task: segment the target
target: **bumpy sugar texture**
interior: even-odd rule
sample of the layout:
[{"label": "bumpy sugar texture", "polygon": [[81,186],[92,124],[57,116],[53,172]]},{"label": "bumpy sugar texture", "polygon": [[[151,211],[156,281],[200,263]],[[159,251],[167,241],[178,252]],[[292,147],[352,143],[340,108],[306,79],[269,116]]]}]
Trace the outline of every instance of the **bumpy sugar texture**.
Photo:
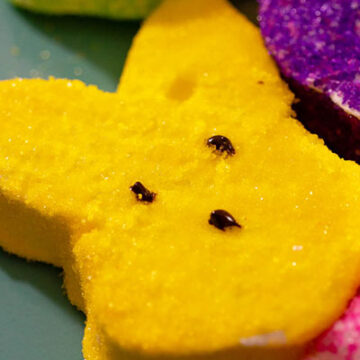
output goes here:
[{"label": "bumpy sugar texture", "polygon": [[136,19],[146,17],[162,0],[55,0],[11,0],[15,5],[39,12],[54,14],[71,14],[88,15],[124,19]]},{"label": "bumpy sugar texture", "polygon": [[270,52],[274,56],[285,76],[324,92],[331,97],[334,102],[359,116],[360,110],[360,0],[314,0],[310,1],[296,0],[260,0],[260,21],[264,37]]},{"label": "bumpy sugar texture", "polygon": [[356,297],[351,303],[345,314],[333,325],[331,329],[327,331],[313,343],[309,354],[306,358],[306,360],[358,360],[360,357],[360,345],[359,341],[360,337],[360,297]]},{"label": "bumpy sugar texture", "polygon": [[287,81],[299,100],[294,106],[298,117],[307,129],[323,138],[329,147],[343,158],[354,160],[360,163],[360,124],[359,120],[360,88],[359,78],[360,60],[360,40],[359,36],[360,12],[360,2],[356,0],[352,1],[344,0],[319,1],[285,0],[260,0],[260,22],[265,41],[270,52],[274,57]]},{"label": "bumpy sugar texture", "polygon": [[[166,355],[212,354],[209,358],[244,358],[242,347],[253,345],[272,346],[301,344],[316,336],[340,316],[360,282],[360,228],[358,218],[360,206],[360,170],[356,164],[341,160],[291,117],[292,95],[280,78],[262,43],[259,31],[224,0],[168,0],[146,23],[134,43],[118,94],[107,94],[76,81],[56,80],[13,80],[0,83],[0,186],[3,195],[0,199],[0,240],[3,247],[22,256],[54,263],[65,268],[65,283],[70,299],[85,311],[88,317],[83,356],[88,360],[137,359],[143,354]],[[227,210],[241,226],[222,231],[208,223],[211,212],[217,209]],[[235,149],[233,157],[217,153],[205,143],[214,134],[229,137]],[[129,187],[138,181],[157,194],[153,203],[139,202]]]}]

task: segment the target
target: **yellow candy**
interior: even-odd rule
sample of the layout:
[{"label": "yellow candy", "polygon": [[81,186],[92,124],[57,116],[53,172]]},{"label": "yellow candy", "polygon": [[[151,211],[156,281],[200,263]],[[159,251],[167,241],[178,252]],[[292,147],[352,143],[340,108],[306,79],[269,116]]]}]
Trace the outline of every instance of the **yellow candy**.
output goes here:
[{"label": "yellow candy", "polygon": [[[0,82],[0,187],[3,194],[0,204],[0,243],[4,248],[27,258],[49,262],[65,268],[65,284],[71,301],[87,313],[88,318],[83,355],[88,360],[135,359],[143,354],[166,355],[212,354],[209,358],[252,358],[245,346],[256,345],[269,346],[301,345],[325,329],[341,314],[360,282],[360,225],[357,219],[360,208],[360,171],[356,164],[341,160],[327,149],[317,137],[308,133],[291,116],[292,95],[280,78],[262,43],[259,31],[224,0],[168,0],[145,24],[135,42],[117,95],[105,93],[76,81],[56,80],[16,80]],[[227,210],[242,227],[229,227],[222,231],[209,223],[210,214],[217,209]],[[225,135],[234,145],[235,155],[221,154],[205,143],[213,135]],[[140,202],[129,188],[138,180],[157,196],[152,203]],[[269,349],[268,355],[258,357],[269,359],[279,356]]]}]

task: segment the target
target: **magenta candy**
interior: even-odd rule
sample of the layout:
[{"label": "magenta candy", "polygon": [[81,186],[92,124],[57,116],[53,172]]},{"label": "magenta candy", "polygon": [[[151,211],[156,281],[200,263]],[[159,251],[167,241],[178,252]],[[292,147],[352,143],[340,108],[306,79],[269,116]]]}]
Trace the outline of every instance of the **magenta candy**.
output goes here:
[{"label": "magenta candy", "polygon": [[359,123],[360,113],[360,0],[260,0],[260,12],[259,19],[262,33],[269,51],[277,63],[285,79],[289,81],[290,86],[301,100],[295,107],[299,114],[300,119],[309,130],[317,133],[324,138],[329,147],[347,159],[353,159],[360,162],[360,127]]},{"label": "magenta candy", "polygon": [[327,331],[312,343],[308,354],[304,360],[360,360],[360,297],[356,296],[350,304],[345,314]]}]

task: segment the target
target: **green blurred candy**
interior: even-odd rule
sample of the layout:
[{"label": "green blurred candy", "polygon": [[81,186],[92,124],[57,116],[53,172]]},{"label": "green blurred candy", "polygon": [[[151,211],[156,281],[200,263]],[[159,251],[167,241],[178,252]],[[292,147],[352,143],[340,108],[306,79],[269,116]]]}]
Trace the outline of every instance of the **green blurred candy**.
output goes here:
[{"label": "green blurred candy", "polygon": [[121,19],[138,19],[147,16],[162,0],[11,0],[13,4],[33,11],[52,14],[73,14],[88,15]]}]

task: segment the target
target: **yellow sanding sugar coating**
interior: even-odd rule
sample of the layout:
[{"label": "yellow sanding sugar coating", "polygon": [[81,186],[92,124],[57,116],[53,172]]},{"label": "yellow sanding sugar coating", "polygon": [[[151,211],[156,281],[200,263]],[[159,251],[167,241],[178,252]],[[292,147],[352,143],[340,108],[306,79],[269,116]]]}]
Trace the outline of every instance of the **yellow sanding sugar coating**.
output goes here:
[{"label": "yellow sanding sugar coating", "polygon": [[[108,94],[78,81],[56,80],[13,80],[0,82],[0,243],[7,250],[28,258],[50,262],[65,268],[65,285],[71,301],[87,313],[88,319],[84,344],[84,359],[89,360],[139,359],[143,354],[161,357],[171,355],[184,359],[196,354],[205,359],[255,358],[244,347],[256,344],[269,347],[268,354],[257,359],[279,359],[270,347],[302,344],[317,335],[341,315],[360,282],[360,226],[358,218],[360,207],[360,171],[358,165],[341,160],[291,117],[292,95],[281,80],[262,43],[259,31],[224,0],[167,0],[144,25],[131,52],[118,94]],[[211,212],[217,209],[227,210],[243,226],[220,230],[208,223]],[[236,152],[233,156],[220,155],[206,145],[206,140],[215,134],[230,138]],[[129,187],[138,181],[157,194],[154,203],[138,202]]]},{"label": "yellow sanding sugar coating", "polygon": [[147,16],[162,0],[11,0],[13,4],[35,11],[53,14],[71,14],[88,15],[121,19],[138,19]]}]

